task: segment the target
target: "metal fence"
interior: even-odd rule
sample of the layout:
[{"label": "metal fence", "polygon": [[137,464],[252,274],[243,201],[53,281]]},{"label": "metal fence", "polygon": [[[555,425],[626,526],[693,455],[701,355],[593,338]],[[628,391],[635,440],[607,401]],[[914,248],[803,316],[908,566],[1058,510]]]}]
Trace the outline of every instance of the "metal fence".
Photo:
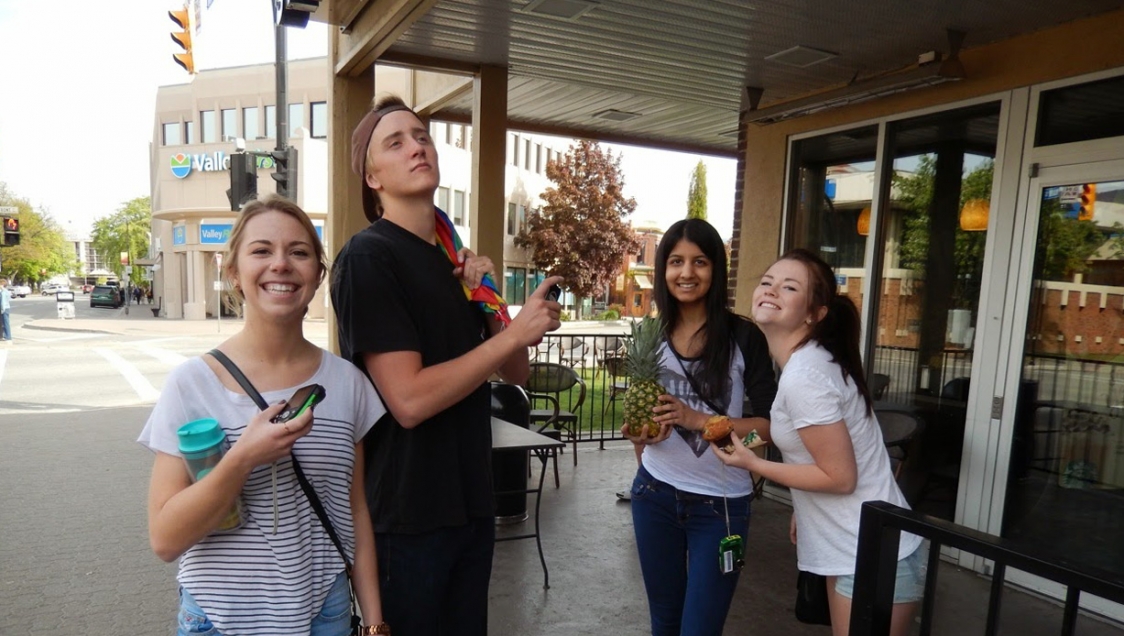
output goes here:
[{"label": "metal fence", "polygon": [[[623,440],[619,430],[623,421],[623,394],[629,379],[623,375],[623,353],[630,336],[622,333],[592,333],[568,335],[549,335],[531,352],[531,361],[563,364],[573,369],[586,385],[586,397],[578,404],[580,392],[576,389],[560,398],[560,408],[576,413],[578,420],[575,432],[578,442],[597,442],[602,448],[606,441]],[[873,373],[885,375],[888,383],[880,400],[911,405],[919,392],[966,403],[974,355],[971,350],[947,349],[941,353],[939,365],[921,365],[917,348],[887,347],[876,348],[872,369]],[[1037,383],[1036,400],[1057,402],[1070,401],[1118,409],[1124,404],[1124,363],[1066,358],[1057,355],[1026,356],[1023,371],[1024,381]],[[540,401],[535,407],[543,408]]]},{"label": "metal fence", "polygon": [[931,632],[941,546],[948,546],[994,561],[985,630],[986,636],[998,633],[1001,603],[1007,566],[1062,584],[1067,590],[1060,633],[1066,636],[1074,634],[1081,593],[1086,592],[1117,603],[1124,603],[1124,579],[1118,574],[1095,568],[1076,565],[1069,561],[1049,556],[1045,551],[879,501],[865,503],[862,508],[849,634],[853,636],[884,636],[889,635],[900,538],[903,531],[930,539],[927,578],[921,608],[920,636],[928,636]]}]

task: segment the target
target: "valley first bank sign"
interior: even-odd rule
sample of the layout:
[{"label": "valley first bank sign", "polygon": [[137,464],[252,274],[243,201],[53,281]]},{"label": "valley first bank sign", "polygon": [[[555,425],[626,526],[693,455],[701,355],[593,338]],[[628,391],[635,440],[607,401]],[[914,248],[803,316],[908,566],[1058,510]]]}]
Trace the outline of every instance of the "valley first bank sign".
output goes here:
[{"label": "valley first bank sign", "polygon": [[[204,153],[191,155],[183,153],[177,153],[170,157],[170,166],[172,174],[179,179],[184,179],[194,171],[203,172],[209,172],[230,171],[230,157],[223,151],[216,151],[209,154]],[[257,169],[272,169],[275,165],[273,158],[266,156],[255,156],[255,162]]]}]

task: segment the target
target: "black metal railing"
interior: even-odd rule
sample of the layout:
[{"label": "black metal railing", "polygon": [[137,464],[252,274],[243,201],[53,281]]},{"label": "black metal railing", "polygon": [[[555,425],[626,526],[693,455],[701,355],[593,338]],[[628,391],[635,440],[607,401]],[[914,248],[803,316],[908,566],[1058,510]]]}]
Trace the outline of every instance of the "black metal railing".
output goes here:
[{"label": "black metal railing", "polygon": [[[576,412],[580,421],[575,432],[578,442],[596,442],[603,446],[606,441],[623,440],[619,432],[623,413],[623,389],[628,383],[620,364],[611,363],[610,358],[620,357],[630,337],[622,327],[618,333],[550,334],[531,353],[532,361],[562,363],[573,368],[586,384],[587,396],[582,404],[578,405],[579,391],[575,390],[562,397],[560,408]],[[1124,394],[1124,364],[1117,362],[1069,359],[1051,355],[1027,356],[1024,367],[1024,379],[1038,383],[1038,400],[1069,400],[1119,408],[1119,396]],[[889,381],[883,400],[891,403],[912,404],[916,401],[919,381],[923,379],[935,399],[947,400],[962,406],[967,402],[967,389],[973,363],[972,350],[949,349],[942,352],[940,366],[922,379],[917,349],[900,347],[876,347],[873,371],[887,376]]]},{"label": "black metal railing", "polygon": [[1051,556],[1022,544],[882,502],[863,503],[849,633],[853,636],[885,636],[889,634],[900,536],[904,531],[930,539],[927,577],[921,609],[920,636],[930,636],[941,546],[947,546],[994,561],[985,631],[986,636],[998,633],[1001,603],[1006,571],[1010,567],[1059,583],[1067,589],[1060,633],[1064,636],[1074,635],[1081,593],[1086,592],[1117,603],[1124,603],[1124,576],[1088,566],[1080,566]]}]

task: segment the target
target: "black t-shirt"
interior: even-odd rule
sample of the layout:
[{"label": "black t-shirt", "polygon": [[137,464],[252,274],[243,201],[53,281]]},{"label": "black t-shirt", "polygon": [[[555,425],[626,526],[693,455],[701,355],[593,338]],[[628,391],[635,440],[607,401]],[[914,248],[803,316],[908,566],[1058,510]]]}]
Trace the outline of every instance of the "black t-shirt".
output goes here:
[{"label": "black t-shirt", "polygon": [[[336,315],[341,354],[366,373],[362,354],[416,350],[421,356],[423,366],[432,366],[460,357],[482,343],[486,333],[484,312],[466,298],[461,282],[452,275],[453,265],[441,249],[383,218],[351,238],[338,255],[333,267],[332,297]],[[484,383],[464,399],[412,429],[401,427],[390,412],[365,436],[366,496],[376,532],[419,533],[439,528],[466,524],[470,519],[493,517],[489,384]]]}]

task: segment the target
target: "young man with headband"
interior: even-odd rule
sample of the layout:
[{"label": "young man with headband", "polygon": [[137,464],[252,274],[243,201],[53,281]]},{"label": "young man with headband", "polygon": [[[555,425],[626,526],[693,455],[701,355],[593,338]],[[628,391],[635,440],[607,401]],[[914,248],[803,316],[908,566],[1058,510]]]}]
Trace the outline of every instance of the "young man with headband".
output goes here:
[{"label": "young man with headband", "polygon": [[559,278],[544,280],[513,321],[495,287],[493,260],[462,247],[448,216],[434,205],[434,193],[440,182],[438,158],[426,124],[397,97],[382,99],[362,120],[352,135],[352,169],[361,177],[364,212],[371,225],[351,238],[335,260],[332,289],[341,353],[369,375],[390,413],[366,436],[366,487],[375,532],[385,620],[399,633],[414,635],[459,634],[486,636],[488,595],[494,540],[494,515],[490,464],[491,446],[489,378],[496,373],[507,382],[523,384],[529,372],[527,349],[559,325],[560,304],[545,299],[545,293]]}]

